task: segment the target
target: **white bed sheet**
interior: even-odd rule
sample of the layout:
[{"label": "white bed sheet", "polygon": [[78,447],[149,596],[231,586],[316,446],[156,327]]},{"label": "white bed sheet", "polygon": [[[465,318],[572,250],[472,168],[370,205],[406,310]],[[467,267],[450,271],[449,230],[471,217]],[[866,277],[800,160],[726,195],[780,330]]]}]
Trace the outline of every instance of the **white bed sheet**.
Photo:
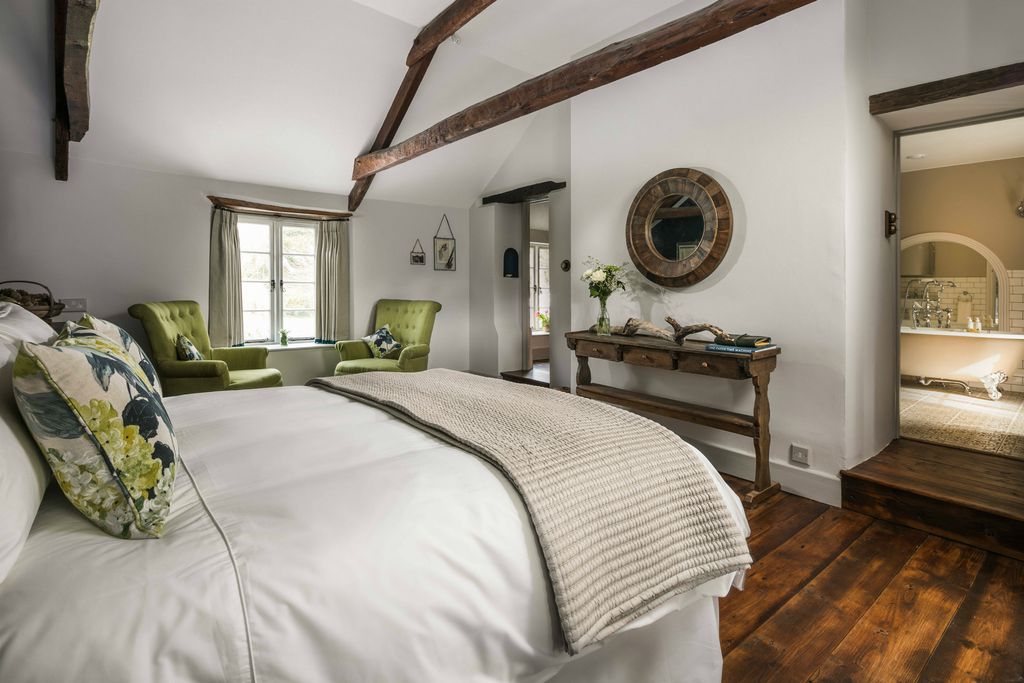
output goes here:
[{"label": "white bed sheet", "polygon": [[[486,463],[372,407],[309,387],[193,395],[167,399],[186,467],[179,470],[171,516],[163,539],[127,541],[111,538],[85,520],[51,487],[21,556],[0,588],[0,681],[378,681],[390,683],[440,681],[715,681],[720,674],[716,600],[742,577],[728,575],[675,598],[599,647],[570,660],[559,645],[558,624],[539,552],[521,500],[505,479]],[[748,529],[740,501],[715,472],[715,479],[742,529]]]}]

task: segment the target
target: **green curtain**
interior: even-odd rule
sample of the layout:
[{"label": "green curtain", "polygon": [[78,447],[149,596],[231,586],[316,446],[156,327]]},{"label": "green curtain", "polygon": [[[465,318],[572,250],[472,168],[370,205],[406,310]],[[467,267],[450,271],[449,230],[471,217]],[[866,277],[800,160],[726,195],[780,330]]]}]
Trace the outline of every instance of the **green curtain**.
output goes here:
[{"label": "green curtain", "polygon": [[350,281],[349,256],[348,221],[322,221],[317,232],[316,281],[316,341],[330,343],[349,338],[349,285]]},{"label": "green curtain", "polygon": [[243,342],[241,270],[239,240],[236,214],[228,209],[214,208],[211,220],[210,245],[209,310],[208,320],[209,333],[213,347],[234,346]]}]

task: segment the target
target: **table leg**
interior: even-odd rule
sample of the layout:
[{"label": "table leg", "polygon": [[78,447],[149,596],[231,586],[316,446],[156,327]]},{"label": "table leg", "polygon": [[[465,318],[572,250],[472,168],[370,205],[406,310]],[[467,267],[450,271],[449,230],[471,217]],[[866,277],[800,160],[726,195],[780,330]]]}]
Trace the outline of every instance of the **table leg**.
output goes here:
[{"label": "table leg", "polygon": [[780,484],[771,481],[769,460],[770,446],[770,406],[767,394],[770,374],[757,374],[752,377],[755,393],[753,416],[755,434],[754,438],[755,462],[755,475],[753,489],[742,496],[745,506],[752,507],[769,498],[780,490]]},{"label": "table leg", "polygon": [[577,370],[576,381],[577,385],[586,385],[591,383],[591,374],[589,366],[589,357],[577,355],[576,358],[578,366]]}]

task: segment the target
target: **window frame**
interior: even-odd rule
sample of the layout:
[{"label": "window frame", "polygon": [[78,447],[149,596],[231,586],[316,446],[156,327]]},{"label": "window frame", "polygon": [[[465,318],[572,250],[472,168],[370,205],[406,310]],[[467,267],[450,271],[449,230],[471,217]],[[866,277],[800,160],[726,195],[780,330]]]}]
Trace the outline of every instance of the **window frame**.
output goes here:
[{"label": "window frame", "polygon": [[[535,334],[546,334],[536,315],[541,310],[540,303],[540,293],[543,288],[540,283],[541,260],[540,253],[542,249],[548,252],[549,285],[550,283],[550,243],[530,241],[530,259],[529,263],[530,279],[530,302],[529,311],[531,332]],[[549,298],[548,314],[550,317],[550,285],[548,288]]]},{"label": "window frame", "polygon": [[[284,258],[288,255],[310,256],[314,258],[313,288],[314,296],[313,308],[314,324],[314,332],[312,336],[295,337],[289,334],[289,341],[302,342],[311,342],[315,340],[316,297],[317,276],[315,264],[316,254],[316,243],[319,238],[319,221],[313,220],[254,214],[238,213],[238,222],[264,225],[268,226],[269,236],[270,286],[270,327],[271,337],[264,339],[248,339],[243,323],[243,345],[265,345],[277,343],[276,332],[284,328],[284,299],[285,287],[289,284],[283,281]],[[313,254],[285,254],[283,244],[283,231],[285,227],[291,227],[313,229],[315,236]],[[245,311],[254,312],[254,309],[246,309],[243,299],[243,321]],[[266,252],[247,252],[240,248],[240,254],[249,253],[268,253]],[[242,279],[242,283],[259,281]],[[299,284],[310,284],[303,282]]]}]

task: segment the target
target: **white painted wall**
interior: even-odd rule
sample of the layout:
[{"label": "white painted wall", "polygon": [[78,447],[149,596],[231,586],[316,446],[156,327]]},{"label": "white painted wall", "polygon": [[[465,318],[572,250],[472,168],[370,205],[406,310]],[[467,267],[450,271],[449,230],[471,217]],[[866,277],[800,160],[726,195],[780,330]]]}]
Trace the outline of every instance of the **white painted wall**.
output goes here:
[{"label": "white painted wall", "polygon": [[[523,369],[523,357],[522,278],[528,265],[527,256],[522,253],[521,245],[524,227],[524,217],[521,205],[491,204],[470,209],[472,263],[470,277],[470,315],[472,323],[469,333],[470,345],[470,371],[483,375],[496,376],[503,371]],[[504,278],[502,274],[503,251],[510,247],[520,252],[520,278]]]},{"label": "white painted wall", "polygon": [[[207,193],[252,198],[270,202],[330,209],[345,209],[345,196],[295,191],[152,172],[78,160],[69,183],[54,181],[50,159],[35,155],[0,150],[0,279],[26,278],[47,283],[58,297],[87,297],[91,313],[113,320],[143,339],[142,327],[127,315],[126,308],[134,302],[190,298],[208,306],[209,204]],[[417,236],[430,254],[431,238],[443,212],[447,211],[460,248],[468,248],[468,211],[463,208],[442,208],[367,200],[351,223],[353,333],[365,333],[373,303],[380,298],[434,298],[445,306],[437,320],[432,344],[431,365],[463,369],[468,367],[468,264],[463,258],[456,273],[434,272],[431,266],[409,266],[409,253]]]},{"label": "white painted wall", "polygon": [[[570,173],[570,103],[564,103],[544,110],[536,115],[517,146],[489,182],[484,194],[493,194],[547,180],[568,181]],[[499,366],[501,370],[521,369],[523,361],[519,350],[508,345],[508,340],[521,334],[522,316],[518,314],[521,299],[511,281],[499,283],[482,269],[474,272],[472,297],[479,297],[479,314],[474,307],[471,338],[474,357],[480,360],[473,365],[474,371],[495,375]],[[551,361],[552,383],[557,386],[568,386],[569,352],[564,343],[564,333],[570,329],[570,276],[557,268],[562,259],[570,258],[570,219],[569,190],[552,192],[548,220],[552,288]],[[481,258],[497,253],[499,257],[507,245],[520,249],[516,231],[521,229],[519,208],[497,208],[504,205],[490,205],[472,209],[472,239],[479,241],[474,246],[474,269]],[[529,263],[521,252],[521,268],[524,274]],[[502,280],[498,261],[496,277]],[[487,297],[485,291],[493,291],[493,296]]]},{"label": "white painted wall", "polygon": [[[575,281],[573,273],[578,271],[563,272],[559,264],[567,258],[571,263],[572,216],[571,211],[572,189],[571,183],[567,188],[550,194],[549,207],[549,255],[551,288],[550,350],[549,354],[551,387],[570,387],[570,376],[575,372],[573,355],[565,343],[565,333],[572,330],[572,294],[574,286],[580,284]],[[564,146],[565,155],[570,154],[567,140]]]},{"label": "white painted wall", "polygon": [[[353,336],[363,336],[371,332],[373,304],[380,298],[433,299],[443,305],[436,318],[431,344],[430,367],[444,367],[462,370],[469,369],[469,287],[471,266],[469,236],[469,213],[466,208],[436,207],[388,202],[365,201],[352,220],[352,294]],[[432,257],[433,237],[443,214],[446,214],[456,238],[456,272],[434,271]],[[409,254],[417,237],[427,253],[427,265],[409,265]]]},{"label": "white painted wall", "polygon": [[1024,61],[1024,40],[1021,35],[1021,28],[1024,24],[1024,3],[1019,0],[850,0],[851,8],[866,4],[867,68],[865,74],[865,88],[872,94],[1013,63]]},{"label": "white painted wall", "polygon": [[882,229],[884,210],[896,211],[892,133],[881,120],[869,115],[866,104],[871,93],[869,79],[870,42],[869,7],[861,0],[845,0],[846,98],[845,163],[846,283],[846,440],[843,467],[850,468],[881,451],[897,434],[896,384],[898,357],[896,353],[897,325],[896,320],[897,300],[896,253],[899,238],[885,239]]},{"label": "white painted wall", "polygon": [[565,102],[540,111],[535,115],[518,143],[487,184],[483,195],[495,194],[546,180],[564,181],[568,179],[570,162],[569,152],[570,102]]},{"label": "white painted wall", "polygon": [[[632,299],[618,294],[609,303],[614,324],[632,315],[658,321],[670,313],[683,322],[711,321],[733,331],[769,334],[785,348],[771,383],[774,475],[790,489],[835,502],[839,499],[836,473],[844,464],[846,418],[844,397],[846,368],[844,160],[844,21],[842,1],[823,0],[697,52],[576,98],[571,107],[572,328],[585,328],[596,321],[597,307],[577,280],[584,257],[593,256],[610,263],[629,262],[624,236],[626,213],[636,191],[653,175],[674,167],[696,167],[710,173],[727,189],[736,217],[735,235],[724,263],[704,282],[686,289],[645,288]],[[734,410],[750,411],[753,394],[749,384],[599,362],[593,362],[594,381]],[[696,426],[673,422],[670,427],[702,444],[719,465],[750,477],[753,468],[751,440]],[[785,465],[791,441],[812,448],[812,473]]]}]

